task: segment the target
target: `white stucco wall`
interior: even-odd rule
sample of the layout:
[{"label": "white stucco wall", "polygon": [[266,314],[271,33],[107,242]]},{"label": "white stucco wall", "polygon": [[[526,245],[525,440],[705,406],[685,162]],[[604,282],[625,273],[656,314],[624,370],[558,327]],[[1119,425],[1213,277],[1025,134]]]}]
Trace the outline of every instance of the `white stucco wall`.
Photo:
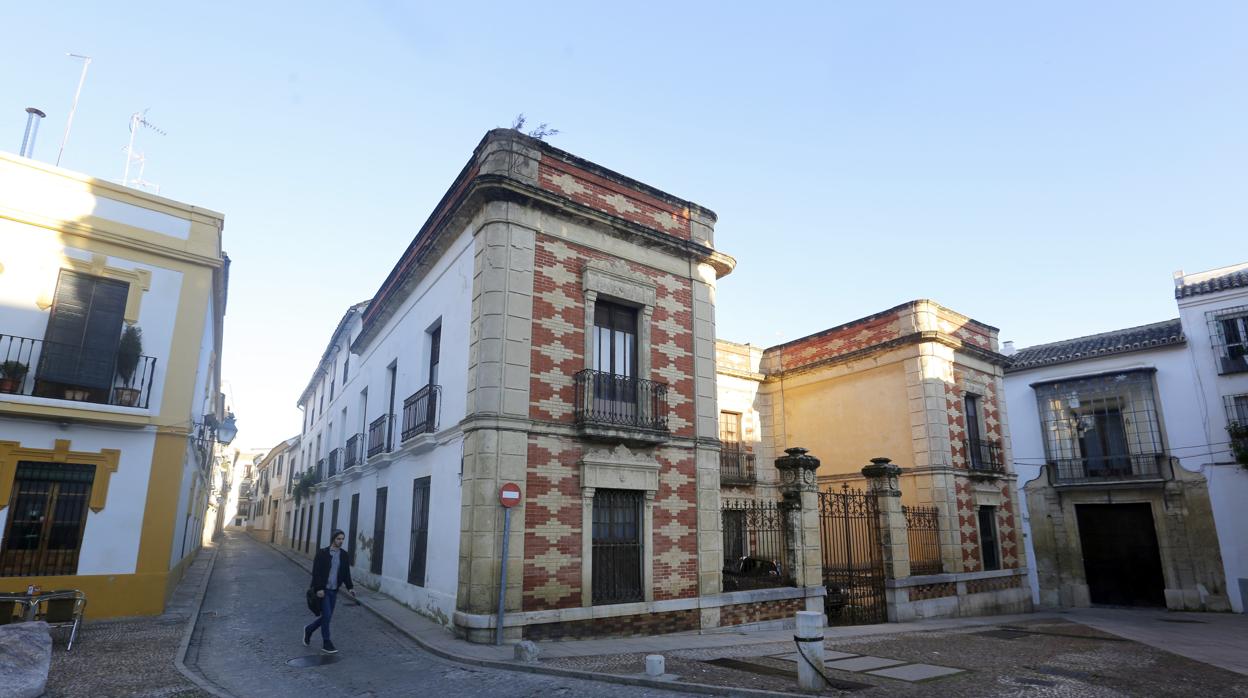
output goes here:
[{"label": "white stucco wall", "polygon": [[[1047,366],[1005,374],[1005,389],[1015,470],[1019,477],[1020,488],[1040,476],[1045,454],[1038,405],[1032,384],[1055,380],[1142,368],[1155,368],[1156,399],[1161,422],[1163,445],[1168,453],[1179,458],[1181,467],[1194,472],[1204,471],[1203,430],[1196,406],[1199,400],[1186,345],[1178,345],[1157,349]],[[1030,516],[1026,497],[1020,497],[1026,549],[1029,561],[1036,559],[1031,537]],[[1039,603],[1039,590],[1035,564],[1028,567],[1034,603]]]},{"label": "white stucco wall", "polygon": [[[388,368],[393,361],[397,367],[394,405],[396,433],[401,427],[403,400],[429,383],[430,328],[441,322],[441,343],[438,383],[441,387],[437,435],[420,437],[405,447],[398,432],[394,439],[395,451],[379,469],[376,458],[344,477],[340,475],[325,483],[313,503],[325,502],[325,516],[320,538],[326,543],[332,524],[332,500],[340,499],[339,527],[347,531],[351,494],[360,493],[358,533],[372,539],[377,488],[388,487],[386,536],[382,577],[369,574],[370,551],[357,550],[356,577],[415,609],[448,623],[453,613],[457,586],[461,499],[462,436],[457,427],[466,414],[468,353],[474,256],[472,225],[455,239],[414,289],[399,305],[363,354],[351,355],[348,382],[341,384],[341,364],[361,326],[356,317],[304,407],[315,405],[317,414],[300,446],[309,468],[353,434],[367,431],[367,424],[386,412],[389,395]],[[407,584],[414,479],[430,476],[429,540],[424,587]],[[368,389],[367,414],[361,414],[361,390]],[[329,397],[329,381],[338,380],[332,401]],[[319,453],[316,447],[316,436],[322,437]],[[323,410],[319,396],[326,396]]]}]

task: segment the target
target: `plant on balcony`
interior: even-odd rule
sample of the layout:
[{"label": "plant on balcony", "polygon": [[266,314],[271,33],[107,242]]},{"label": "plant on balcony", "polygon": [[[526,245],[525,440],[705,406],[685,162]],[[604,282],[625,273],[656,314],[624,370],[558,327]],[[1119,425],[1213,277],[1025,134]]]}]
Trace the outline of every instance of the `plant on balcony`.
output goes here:
[{"label": "plant on balcony", "polygon": [[1233,421],[1227,425],[1227,431],[1231,439],[1231,449],[1237,462],[1243,467],[1248,468],[1248,423]]},{"label": "plant on balcony", "polygon": [[311,468],[303,472],[303,473],[295,484],[293,492],[297,506],[305,496],[306,497],[310,494],[312,487],[316,485],[319,481],[317,469]]},{"label": "plant on balcony", "polygon": [[142,349],[142,332],[140,328],[133,325],[128,325],[123,332],[118,348],[117,361],[117,373],[126,386],[114,389],[115,400],[118,405],[127,406],[135,406],[138,402],[140,391],[131,387],[134,375],[141,357]]},{"label": "plant on balcony", "polygon": [[6,360],[0,364],[0,393],[19,393],[24,379],[28,371],[28,365],[24,363],[14,360]]}]

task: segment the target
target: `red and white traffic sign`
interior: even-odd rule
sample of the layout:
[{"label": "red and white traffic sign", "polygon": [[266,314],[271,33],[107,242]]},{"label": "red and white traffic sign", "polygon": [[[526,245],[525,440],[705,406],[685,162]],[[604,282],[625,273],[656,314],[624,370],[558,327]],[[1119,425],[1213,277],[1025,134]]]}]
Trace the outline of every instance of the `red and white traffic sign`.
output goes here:
[{"label": "red and white traffic sign", "polygon": [[506,483],[500,488],[499,495],[499,500],[503,507],[510,508],[515,506],[520,503],[521,497],[521,492],[519,486],[513,483]]}]

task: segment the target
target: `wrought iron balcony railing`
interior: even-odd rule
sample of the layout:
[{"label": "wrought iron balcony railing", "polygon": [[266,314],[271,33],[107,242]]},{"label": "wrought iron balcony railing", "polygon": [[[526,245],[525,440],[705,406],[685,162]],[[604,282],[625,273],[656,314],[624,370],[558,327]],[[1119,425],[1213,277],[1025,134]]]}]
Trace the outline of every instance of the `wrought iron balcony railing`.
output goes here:
[{"label": "wrought iron balcony railing", "polygon": [[587,369],[575,374],[575,419],[578,426],[599,426],[668,432],[667,384],[663,383]]},{"label": "wrought iron balcony railing", "polygon": [[92,348],[0,334],[0,393],[142,408],[148,408],[156,366],[156,358],[139,355],[132,368],[119,353],[116,346],[106,349]]},{"label": "wrought iron balcony railing", "polygon": [[755,464],[755,455],[745,451],[740,443],[724,442],[720,454],[720,465],[721,485],[747,485],[752,484],[756,481]]},{"label": "wrought iron balcony railing", "polygon": [[402,427],[401,438],[405,442],[421,433],[431,433],[437,430],[437,417],[440,393],[440,385],[426,385],[404,401],[402,419]]},{"label": "wrought iron balcony railing", "polygon": [[368,442],[367,457],[372,457],[391,450],[390,428],[393,420],[393,415],[387,414],[379,417],[370,423],[368,433]]},{"label": "wrought iron balcony railing", "polygon": [[330,451],[326,460],[328,477],[334,477],[340,470],[340,464],[342,461],[343,448],[337,448]]},{"label": "wrought iron balcony railing", "polygon": [[362,447],[364,440],[364,435],[360,433],[356,433],[347,439],[344,451],[343,466],[344,470],[361,464],[363,460],[362,455]]},{"label": "wrought iron balcony railing", "polygon": [[1049,464],[1051,482],[1056,485],[1099,485],[1114,482],[1160,481],[1172,477],[1169,455],[1150,452],[1149,454],[1120,455],[1090,458],[1076,458],[1058,459]]},{"label": "wrought iron balcony railing", "polygon": [[320,481],[324,479],[326,470],[326,459],[322,458],[317,461],[316,470],[316,480]]},{"label": "wrought iron balcony railing", "polygon": [[993,473],[1001,473],[1005,471],[1001,448],[998,442],[982,439],[965,439],[964,444],[967,459],[967,463],[970,469],[975,471]]}]

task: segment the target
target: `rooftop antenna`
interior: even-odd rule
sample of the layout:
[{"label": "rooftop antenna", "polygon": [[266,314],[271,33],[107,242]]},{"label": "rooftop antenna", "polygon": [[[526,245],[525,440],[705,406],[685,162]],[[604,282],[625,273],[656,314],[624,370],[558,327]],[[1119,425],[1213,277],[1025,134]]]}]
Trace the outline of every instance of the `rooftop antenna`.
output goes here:
[{"label": "rooftop antenna", "polygon": [[[145,165],[145,156],[140,153],[136,153],[134,147],[137,133],[140,127],[145,127],[160,135],[167,135],[166,132],[146,120],[147,111],[151,108],[146,108],[141,112],[136,112],[131,116],[129,124],[130,136],[129,142],[125,150],[127,155],[122,182],[123,186],[155,186],[142,179],[142,172]],[[131,164],[138,161],[140,168],[138,177],[134,180],[130,179]]]},{"label": "rooftop antenna", "polygon": [[55,164],[59,166],[70,131],[81,93],[92,57],[77,54],[67,53],[66,55],[72,58],[82,60],[83,62],[82,70],[75,94],[72,106],[69,114],[65,131],[60,146]]}]

